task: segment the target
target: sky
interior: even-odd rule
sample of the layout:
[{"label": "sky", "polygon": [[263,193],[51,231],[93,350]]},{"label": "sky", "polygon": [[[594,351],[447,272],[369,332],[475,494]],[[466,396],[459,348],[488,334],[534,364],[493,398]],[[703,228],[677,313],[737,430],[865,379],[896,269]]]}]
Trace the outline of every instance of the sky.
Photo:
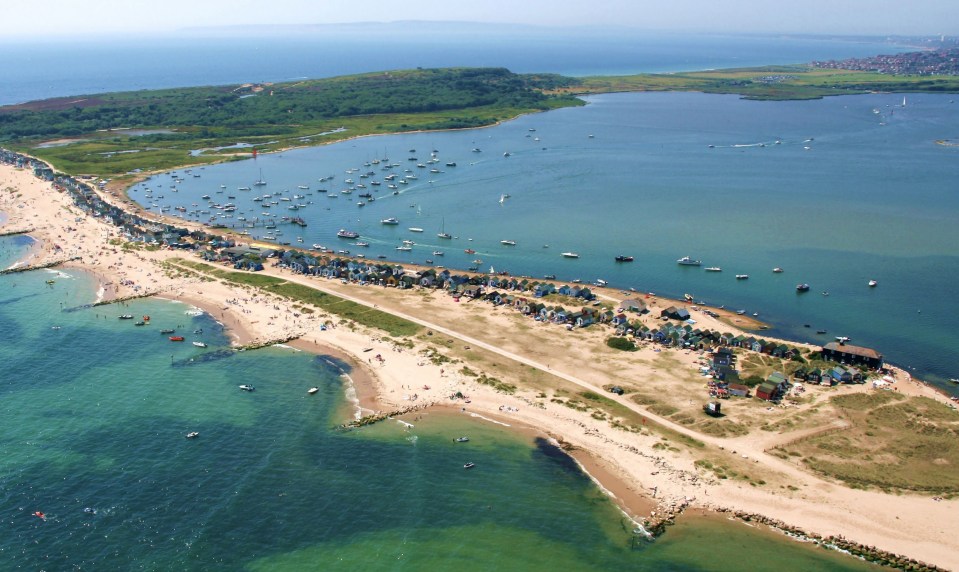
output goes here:
[{"label": "sky", "polygon": [[860,35],[959,35],[959,0],[748,0],[329,0],[37,0],[19,9],[4,9],[0,39],[53,34],[115,35],[120,33],[167,34],[191,27],[251,25],[288,25],[425,20],[528,24],[551,26],[618,26],[646,30],[729,33],[794,33]]}]

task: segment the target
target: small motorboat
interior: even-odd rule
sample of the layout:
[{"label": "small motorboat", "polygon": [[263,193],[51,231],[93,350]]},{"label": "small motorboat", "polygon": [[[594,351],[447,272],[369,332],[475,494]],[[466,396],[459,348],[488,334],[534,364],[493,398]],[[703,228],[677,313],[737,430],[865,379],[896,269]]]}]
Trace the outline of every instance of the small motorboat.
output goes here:
[{"label": "small motorboat", "polygon": [[318,392],[320,388],[316,387],[312,387],[308,390],[308,394],[312,395]]},{"label": "small motorboat", "polygon": [[810,287],[807,283],[803,283],[801,284],[797,284],[796,288],[797,292],[804,292],[809,291]]},{"label": "small motorboat", "polygon": [[125,314],[117,317],[122,320],[127,320],[135,318],[130,314]]},{"label": "small motorboat", "polygon": [[464,470],[465,469],[470,469],[476,466],[475,465],[473,462],[468,462],[463,465]]},{"label": "small motorboat", "polygon": [[173,329],[164,329],[160,330],[160,333],[165,335],[168,334],[172,334],[176,331]]},{"label": "small motorboat", "polygon": [[734,277],[738,280],[745,280],[749,278],[749,275],[747,274],[738,274]]},{"label": "small motorboat", "polygon": [[618,262],[633,262],[635,257],[631,256],[619,255],[615,257],[615,261]]},{"label": "small motorboat", "polygon": [[462,436],[455,439],[453,440],[456,442],[460,443],[469,441],[469,437],[465,436]]},{"label": "small motorboat", "polygon": [[195,341],[191,343],[193,344],[193,345],[200,348],[206,348],[207,346],[207,344],[203,342],[199,341]]},{"label": "small motorboat", "polygon": [[815,333],[820,334],[826,334],[827,332],[828,331],[824,329],[820,329]]},{"label": "small motorboat", "polygon": [[191,432],[185,435],[185,438],[189,439],[193,439],[198,437],[199,436],[199,432],[193,431],[195,432]]},{"label": "small motorboat", "polygon": [[251,392],[255,391],[255,387],[251,385],[243,384],[242,384],[238,386],[241,390]]},{"label": "small motorboat", "polygon": [[184,341],[184,337],[182,336],[170,336],[168,339],[172,342],[182,342]]},{"label": "small motorboat", "polygon": [[782,273],[783,271],[784,270],[780,267],[775,267],[772,271],[772,272],[777,273]]},{"label": "small motorboat", "polygon": [[868,285],[869,287],[873,287],[877,286],[878,282],[875,280],[873,279],[868,281]]},{"label": "small motorboat", "polygon": [[135,321],[135,326],[142,326],[146,325],[146,322],[144,321],[137,321],[136,323]]}]

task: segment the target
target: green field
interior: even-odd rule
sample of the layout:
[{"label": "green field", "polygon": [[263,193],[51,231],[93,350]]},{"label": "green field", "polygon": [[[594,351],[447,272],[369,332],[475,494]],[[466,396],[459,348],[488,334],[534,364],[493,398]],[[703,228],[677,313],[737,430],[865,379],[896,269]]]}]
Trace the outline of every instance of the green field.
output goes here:
[{"label": "green field", "polygon": [[666,74],[645,74],[626,76],[597,76],[584,78],[577,84],[559,89],[559,93],[589,94],[628,91],[695,91],[720,94],[738,94],[747,99],[766,100],[814,99],[829,96],[859,94],[873,92],[927,92],[956,93],[959,89],[959,77],[897,76],[877,73],[817,68],[803,65],[795,65]]}]

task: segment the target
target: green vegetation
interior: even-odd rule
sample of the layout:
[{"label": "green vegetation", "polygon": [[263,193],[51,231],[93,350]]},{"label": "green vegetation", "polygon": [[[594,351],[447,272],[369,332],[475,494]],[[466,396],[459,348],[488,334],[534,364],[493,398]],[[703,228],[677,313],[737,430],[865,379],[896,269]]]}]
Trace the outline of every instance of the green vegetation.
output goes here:
[{"label": "green vegetation", "polygon": [[[139,169],[147,171],[233,159],[238,149],[220,149],[242,141],[262,151],[317,144],[373,133],[465,128],[489,125],[526,113],[583,103],[569,94],[546,94],[568,86],[573,80],[550,74],[519,75],[502,68],[452,68],[393,71],[286,83],[204,87],[113,93],[46,100],[0,108],[0,142],[9,147],[31,153],[70,173],[95,173],[113,177]],[[72,144],[35,149],[39,140],[75,138]],[[197,156],[189,156],[188,150],[208,149]]]},{"label": "green vegetation", "polygon": [[926,398],[907,398],[893,392],[836,396],[830,401],[852,425],[848,428],[814,436],[784,445],[776,452],[799,458],[811,469],[859,488],[877,487],[889,490],[907,490],[949,495],[959,493],[959,474],[954,470],[959,462],[959,416],[947,406]]},{"label": "green vegetation", "polygon": [[816,99],[827,96],[857,94],[879,91],[890,92],[937,92],[952,93],[959,92],[959,77],[898,76],[869,72],[815,68],[804,65],[794,65],[665,74],[643,74],[627,76],[599,76],[582,78],[580,82],[560,91],[567,93],[586,94],[631,91],[695,91],[720,94],[738,94],[747,99],[769,100]]},{"label": "green vegetation", "polygon": [[638,349],[632,341],[624,337],[611,337],[607,339],[606,345],[614,349],[633,352]]},{"label": "green vegetation", "polygon": [[311,305],[344,319],[365,326],[380,329],[392,336],[409,336],[417,334],[423,327],[391,314],[343,299],[314,289],[310,287],[267,275],[227,270],[198,262],[181,259],[174,259],[175,264],[230,283],[251,286],[305,304]]},{"label": "green vegetation", "polygon": [[514,394],[517,390],[517,386],[502,381],[494,377],[488,376],[484,373],[482,373],[477,377],[477,381],[482,384],[487,385],[499,392],[510,395]]},{"label": "green vegetation", "polygon": [[711,471],[717,478],[722,480],[729,479],[736,479],[748,482],[754,486],[763,485],[767,483],[762,479],[754,480],[749,474],[735,470],[728,464],[718,460],[714,462],[707,459],[700,459],[694,463],[697,468],[707,471]]}]

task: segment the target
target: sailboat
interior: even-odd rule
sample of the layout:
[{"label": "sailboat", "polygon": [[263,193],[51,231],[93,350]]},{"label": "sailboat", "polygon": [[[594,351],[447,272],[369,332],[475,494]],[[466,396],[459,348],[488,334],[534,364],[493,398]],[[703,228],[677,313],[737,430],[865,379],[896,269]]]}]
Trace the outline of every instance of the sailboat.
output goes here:
[{"label": "sailboat", "polygon": [[444,218],[441,225],[441,232],[437,234],[438,237],[444,239],[452,239],[452,235],[448,233],[445,232],[445,218]]},{"label": "sailboat", "polygon": [[259,179],[254,182],[253,185],[256,186],[264,186],[267,184],[263,177],[262,173],[262,169],[261,168],[259,172],[260,174]]}]

